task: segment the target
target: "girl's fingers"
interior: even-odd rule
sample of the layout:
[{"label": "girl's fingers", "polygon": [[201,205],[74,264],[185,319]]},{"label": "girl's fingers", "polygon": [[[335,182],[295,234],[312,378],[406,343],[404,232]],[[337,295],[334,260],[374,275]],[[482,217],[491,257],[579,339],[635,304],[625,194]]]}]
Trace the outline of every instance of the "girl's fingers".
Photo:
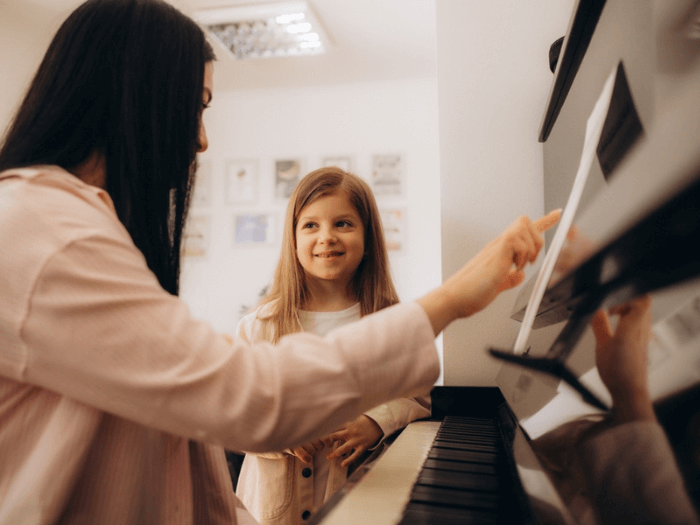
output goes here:
[{"label": "girl's fingers", "polygon": [[306,463],[310,463],[311,459],[311,457],[306,451],[303,447],[298,447],[293,449],[292,448],[292,453],[297,457],[303,462]]},{"label": "girl's fingers", "polygon": [[352,451],[352,447],[349,443],[345,442],[327,455],[327,459],[333,459],[337,457],[340,457],[351,452]]},{"label": "girl's fingers", "polygon": [[348,457],[341,462],[341,466],[346,467],[350,465],[355,459],[359,457],[360,453],[359,449],[355,449],[353,453]]}]

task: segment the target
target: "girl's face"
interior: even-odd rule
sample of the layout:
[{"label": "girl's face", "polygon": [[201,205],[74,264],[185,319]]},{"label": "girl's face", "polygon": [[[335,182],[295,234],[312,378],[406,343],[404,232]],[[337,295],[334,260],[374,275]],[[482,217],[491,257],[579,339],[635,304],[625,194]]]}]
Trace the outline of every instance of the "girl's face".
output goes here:
[{"label": "girl's face", "polygon": [[359,215],[345,191],[338,191],[332,194],[321,197],[306,206],[301,210],[295,231],[297,257],[304,270],[307,281],[334,281],[345,288],[350,283],[364,255],[364,228]]}]

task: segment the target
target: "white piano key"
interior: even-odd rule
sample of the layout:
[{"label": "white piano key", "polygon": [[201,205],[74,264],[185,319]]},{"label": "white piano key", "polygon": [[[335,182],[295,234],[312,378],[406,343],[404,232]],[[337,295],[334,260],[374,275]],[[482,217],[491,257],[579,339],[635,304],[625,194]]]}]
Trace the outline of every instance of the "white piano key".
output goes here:
[{"label": "white piano key", "polygon": [[402,518],[404,509],[409,500],[414,485],[429,452],[441,423],[440,421],[418,421],[407,426],[393,443],[364,476],[361,483],[353,487],[350,491],[323,521],[323,525],[396,525]]}]

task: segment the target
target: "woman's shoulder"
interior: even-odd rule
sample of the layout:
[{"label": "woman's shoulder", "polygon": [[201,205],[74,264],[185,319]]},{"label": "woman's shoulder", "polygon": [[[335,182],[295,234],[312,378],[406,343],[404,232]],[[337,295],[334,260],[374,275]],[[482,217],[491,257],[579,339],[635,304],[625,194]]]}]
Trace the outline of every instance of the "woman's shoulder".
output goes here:
[{"label": "woman's shoulder", "polygon": [[56,245],[63,245],[81,238],[100,236],[121,236],[126,241],[129,237],[118,218],[109,195],[102,189],[87,184],[68,172],[57,166],[35,166],[24,168],[6,170],[0,174],[0,219],[5,233],[9,234],[16,229],[28,236],[39,235],[48,240],[53,237]]},{"label": "woman's shoulder", "polygon": [[62,168],[54,165],[38,165],[29,167],[9,169],[0,173],[0,182],[15,181],[14,187],[24,192],[33,194],[37,198],[48,193],[55,196],[60,193],[64,194],[67,199],[71,196],[100,207],[114,208],[111,199],[105,190],[86,183]]},{"label": "woman's shoulder", "polygon": [[[46,165],[6,170],[0,174],[0,198],[3,202],[5,211],[11,207],[16,211],[22,211],[22,219],[27,220],[35,219],[40,221],[53,222],[64,227],[71,225],[76,227],[82,224],[101,224],[120,225],[112,200],[105,190],[85,183],[75,176],[59,167]],[[72,220],[66,221],[60,218],[69,216]]]}]

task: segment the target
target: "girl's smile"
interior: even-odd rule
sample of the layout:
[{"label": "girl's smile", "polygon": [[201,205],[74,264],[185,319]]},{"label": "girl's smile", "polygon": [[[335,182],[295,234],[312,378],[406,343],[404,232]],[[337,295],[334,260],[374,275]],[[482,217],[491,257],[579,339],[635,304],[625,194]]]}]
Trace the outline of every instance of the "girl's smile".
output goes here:
[{"label": "girl's smile", "polygon": [[297,257],[305,272],[307,282],[312,285],[322,280],[326,285],[332,282],[345,289],[352,279],[364,255],[364,227],[359,215],[344,191],[338,191],[332,194],[321,197],[306,206],[302,209],[295,229]]},{"label": "girl's smile", "polygon": [[316,254],[316,257],[325,258],[331,258],[339,256],[344,254],[344,252],[326,252],[322,253]]}]

